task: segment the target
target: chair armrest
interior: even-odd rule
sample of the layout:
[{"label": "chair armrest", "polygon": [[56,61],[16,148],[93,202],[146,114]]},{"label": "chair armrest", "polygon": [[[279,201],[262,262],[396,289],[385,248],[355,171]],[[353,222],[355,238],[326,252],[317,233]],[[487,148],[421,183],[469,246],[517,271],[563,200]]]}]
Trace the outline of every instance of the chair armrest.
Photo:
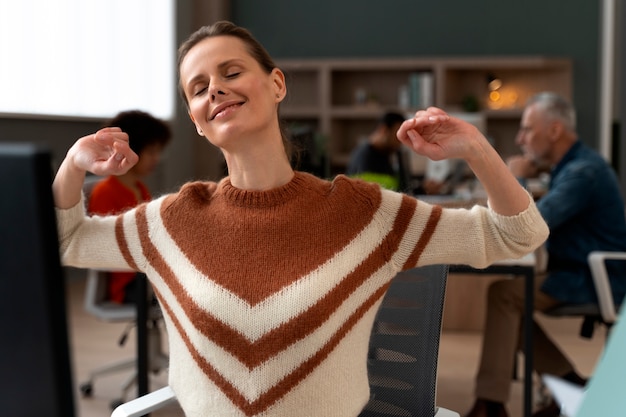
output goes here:
[{"label": "chair armrest", "polygon": [[597,295],[601,313],[604,320],[608,323],[612,323],[616,321],[617,317],[616,310],[613,298],[605,262],[608,260],[622,260],[626,261],[626,252],[616,252],[592,251],[588,256],[588,261],[591,271]]},{"label": "chair armrest", "polygon": [[175,395],[172,389],[168,386],[167,386],[118,406],[111,415],[111,417],[140,417],[176,401]]}]

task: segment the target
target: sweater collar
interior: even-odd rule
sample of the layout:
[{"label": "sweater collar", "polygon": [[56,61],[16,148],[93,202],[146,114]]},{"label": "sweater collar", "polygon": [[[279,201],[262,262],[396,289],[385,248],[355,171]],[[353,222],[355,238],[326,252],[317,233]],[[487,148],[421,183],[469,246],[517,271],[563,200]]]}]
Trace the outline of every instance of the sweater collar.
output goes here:
[{"label": "sweater collar", "polygon": [[239,189],[232,185],[229,177],[224,178],[218,185],[218,194],[220,194],[231,204],[239,206],[252,207],[269,207],[279,205],[288,202],[296,196],[302,193],[308,178],[305,174],[296,171],[290,181],[282,186],[263,191]]}]

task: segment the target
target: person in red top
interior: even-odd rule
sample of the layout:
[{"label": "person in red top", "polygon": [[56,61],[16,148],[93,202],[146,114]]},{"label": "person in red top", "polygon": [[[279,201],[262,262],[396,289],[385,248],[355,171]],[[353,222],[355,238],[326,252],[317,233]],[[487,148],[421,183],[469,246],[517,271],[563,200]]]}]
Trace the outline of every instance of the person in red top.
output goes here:
[{"label": "person in red top", "polygon": [[[159,162],[164,148],[171,139],[171,129],[167,123],[145,112],[135,110],[121,112],[108,122],[105,127],[118,127],[129,135],[130,148],[140,157],[138,163],[125,174],[117,176],[112,175],[107,177],[96,184],[91,193],[88,204],[88,213],[104,215],[120,213],[134,207],[143,202],[151,200],[151,194],[143,179],[153,172]],[[136,272],[110,272],[108,283],[108,298],[112,301],[119,303],[133,303],[135,299],[134,285]]]}]

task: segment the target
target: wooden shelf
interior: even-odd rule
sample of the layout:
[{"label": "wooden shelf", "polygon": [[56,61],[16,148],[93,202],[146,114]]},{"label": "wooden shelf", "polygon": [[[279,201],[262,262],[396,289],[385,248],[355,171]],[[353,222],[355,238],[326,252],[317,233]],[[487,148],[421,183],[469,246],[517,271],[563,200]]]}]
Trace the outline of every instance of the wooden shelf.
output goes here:
[{"label": "wooden shelf", "polygon": [[[317,59],[293,59],[278,61],[277,65],[286,73],[288,93],[286,100],[281,106],[281,116],[289,123],[309,125],[327,138],[327,152],[330,159],[340,171],[350,152],[359,141],[370,132],[379,116],[387,110],[397,110],[412,114],[419,108],[407,108],[399,104],[400,89],[410,87],[410,77],[418,72],[432,74],[432,104],[450,111],[460,111],[468,97],[472,97],[486,117],[486,134],[504,157],[517,151],[514,141],[525,101],[532,95],[540,91],[549,90],[557,92],[571,99],[573,82],[572,63],[570,59],[538,56],[493,57],[483,56],[479,57],[371,58]],[[494,75],[502,80],[501,95],[501,108],[495,110],[488,100],[487,78]]]},{"label": "wooden shelf", "polygon": [[484,110],[484,112],[488,118],[493,120],[500,119],[502,120],[511,119],[519,120],[523,112],[523,108],[516,108],[512,109],[488,109]]},{"label": "wooden shelf", "polygon": [[359,106],[335,106],[330,109],[330,113],[331,117],[335,118],[352,119],[369,119],[376,118],[380,117],[381,113],[385,111],[384,107],[377,104],[368,105],[366,104]]},{"label": "wooden shelf", "polygon": [[319,107],[315,107],[309,106],[307,107],[304,106],[300,107],[281,107],[281,115],[285,118],[317,118],[321,117],[321,113]]}]

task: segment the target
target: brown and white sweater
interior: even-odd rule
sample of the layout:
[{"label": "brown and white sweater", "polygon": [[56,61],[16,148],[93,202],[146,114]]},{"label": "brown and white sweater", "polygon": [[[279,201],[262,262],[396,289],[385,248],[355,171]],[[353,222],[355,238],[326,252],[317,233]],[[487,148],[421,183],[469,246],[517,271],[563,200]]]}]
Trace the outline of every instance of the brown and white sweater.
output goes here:
[{"label": "brown and white sweater", "polygon": [[129,266],[147,274],[162,306],[169,335],[170,361],[169,382],[187,416],[319,416],[356,417],[369,398],[366,362],[367,347],[374,316],[390,281],[398,271],[425,264],[452,263],[483,267],[499,259],[523,256],[541,244],[548,235],[546,226],[530,197],[528,209],[516,216],[501,216],[487,208],[443,209],[373,185],[341,176],[330,182],[298,172],[290,183],[270,191],[246,191],[234,188],[227,178],[218,183],[196,182],[185,185],[178,193],[165,196],[116,217],[86,218],[81,205],[57,212],[64,264],[82,267],[120,268]]}]

